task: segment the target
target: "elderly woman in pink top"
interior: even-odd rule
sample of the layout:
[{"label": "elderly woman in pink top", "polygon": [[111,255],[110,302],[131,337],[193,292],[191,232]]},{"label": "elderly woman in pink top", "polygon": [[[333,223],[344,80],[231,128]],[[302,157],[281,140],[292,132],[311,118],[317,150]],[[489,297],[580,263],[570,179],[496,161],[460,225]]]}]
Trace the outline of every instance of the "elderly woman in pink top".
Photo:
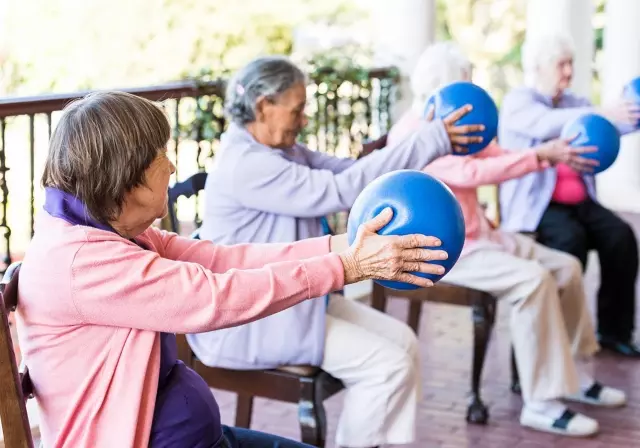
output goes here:
[{"label": "elderly woman in pink top", "polygon": [[[575,257],[540,245],[524,235],[506,233],[496,230],[485,217],[477,199],[477,188],[525,175],[561,162],[581,171],[589,170],[592,162],[580,156],[580,152],[590,151],[594,148],[579,150],[569,147],[565,141],[553,140],[527,151],[509,152],[493,143],[477,155],[466,157],[446,156],[429,164],[424,171],[445,182],[453,191],[462,206],[466,227],[466,239],[462,257],[443,280],[447,283],[486,291],[511,304],[511,325],[512,341],[520,377],[524,405],[520,418],[521,424],[539,430],[574,436],[586,436],[598,432],[597,421],[568,409],[559,399],[567,399],[599,406],[621,406],[627,401],[624,392],[596,383],[590,372],[589,360],[599,348],[586,304],[580,263]],[[414,106],[391,131],[388,138],[390,143],[404,137],[420,120],[426,100],[435,89],[451,82],[470,79],[470,63],[453,43],[437,43],[425,50],[411,78],[415,98]]]},{"label": "elderly woman in pink top", "polygon": [[437,239],[425,236],[386,237],[375,234],[392,217],[389,209],[361,227],[357,241],[349,248],[345,236],[315,238],[295,243],[221,246],[205,241],[190,240],[152,227],[152,223],[166,214],[168,181],[175,169],[165,153],[171,130],[162,109],[148,101],[126,93],[108,92],[91,95],[66,107],[53,134],[43,177],[46,194],[44,209],[39,213],[34,237],[21,267],[17,316],[19,341],[34,384],[41,417],[42,441],[46,447],[300,447],[306,445],[265,434],[222,426],[218,406],[204,380],[177,359],[175,333],[211,331],[253,321],[367,278],[396,279],[426,286],[427,282],[409,271],[438,272],[438,267],[424,260],[446,258],[444,251],[423,249],[440,245]]}]

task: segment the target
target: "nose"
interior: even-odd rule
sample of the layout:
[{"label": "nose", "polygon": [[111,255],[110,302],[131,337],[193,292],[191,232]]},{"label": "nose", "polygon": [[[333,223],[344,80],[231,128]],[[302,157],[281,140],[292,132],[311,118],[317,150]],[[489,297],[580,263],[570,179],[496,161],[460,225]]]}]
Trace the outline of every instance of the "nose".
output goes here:
[{"label": "nose", "polygon": [[169,161],[170,169],[170,173],[173,175],[176,171],[176,167],[174,163],[170,160]]},{"label": "nose", "polygon": [[564,69],[564,73],[566,77],[570,78],[572,77],[573,69],[572,65],[570,64],[566,64]]},{"label": "nose", "polygon": [[303,128],[307,126],[309,122],[309,120],[307,116],[305,115],[303,115],[301,121],[301,127]]}]

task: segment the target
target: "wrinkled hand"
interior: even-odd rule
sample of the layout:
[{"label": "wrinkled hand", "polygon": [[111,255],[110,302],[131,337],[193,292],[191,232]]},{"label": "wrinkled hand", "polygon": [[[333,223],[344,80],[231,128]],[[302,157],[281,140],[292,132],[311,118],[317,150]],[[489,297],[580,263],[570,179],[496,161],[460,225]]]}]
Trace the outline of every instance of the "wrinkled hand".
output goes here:
[{"label": "wrinkled hand", "polygon": [[551,140],[540,145],[535,149],[539,160],[548,162],[552,165],[559,163],[563,163],[580,172],[592,172],[594,168],[600,164],[597,160],[589,159],[581,156],[581,154],[597,152],[597,147],[593,146],[583,147],[576,147],[570,146],[570,142],[575,139],[575,136],[567,139],[557,139]]},{"label": "wrinkled hand", "polygon": [[640,119],[640,106],[633,102],[622,99],[613,104],[598,110],[601,114],[611,121],[615,123],[625,124],[635,126]]},{"label": "wrinkled hand", "polygon": [[403,282],[423,287],[432,286],[434,282],[411,273],[418,272],[440,275],[444,273],[444,267],[427,262],[446,259],[448,255],[445,251],[424,249],[424,247],[440,246],[441,242],[437,238],[417,234],[402,236],[383,236],[376,234],[394,217],[391,208],[386,208],[376,217],[360,226],[355,240],[348,250],[340,254],[344,267],[346,284],[353,283],[366,279],[389,280]]},{"label": "wrinkled hand", "polygon": [[[455,110],[443,119],[446,131],[449,137],[454,153],[464,154],[469,151],[462,145],[467,145],[471,143],[481,143],[483,139],[479,136],[468,136],[467,134],[484,130],[484,125],[466,125],[456,126],[455,123],[466,114],[472,110],[472,106],[469,104]],[[426,119],[428,122],[432,121],[434,116],[434,108],[432,104],[427,112]]]}]

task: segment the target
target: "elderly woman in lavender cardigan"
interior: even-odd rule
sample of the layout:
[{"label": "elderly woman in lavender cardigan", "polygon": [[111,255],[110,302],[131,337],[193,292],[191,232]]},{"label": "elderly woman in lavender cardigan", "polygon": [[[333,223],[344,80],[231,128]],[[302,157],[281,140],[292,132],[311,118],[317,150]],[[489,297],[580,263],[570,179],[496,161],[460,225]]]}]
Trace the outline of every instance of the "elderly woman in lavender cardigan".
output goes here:
[{"label": "elderly woman in lavender cardigan", "polygon": [[[567,252],[577,257],[585,268],[589,249],[597,249],[601,268],[601,283],[598,295],[598,329],[601,346],[627,356],[640,357],[640,349],[632,341],[635,313],[635,287],[638,268],[637,241],[630,226],[596,200],[594,174],[580,173],[563,164],[505,182],[499,190],[503,229],[510,231],[535,231],[539,242],[549,247]],[[527,86],[513,90],[504,98],[499,123],[499,142],[503,147],[516,150],[529,148],[558,137],[564,124],[586,112],[600,113],[618,125],[622,133],[630,132],[640,116],[638,107],[620,100],[616,103],[603,107],[593,107],[588,99],[577,96],[568,90],[573,73],[573,46],[569,39],[561,35],[546,35],[526,42],[523,51],[523,66]]]},{"label": "elderly woman in lavender cardigan", "polygon": [[[224,135],[206,185],[206,206],[200,237],[224,244],[247,242],[288,242],[323,235],[321,217],[334,212],[348,210],[362,189],[375,178],[390,171],[407,168],[420,169],[436,158],[451,152],[452,145],[478,139],[463,135],[481,127],[475,126],[456,128],[450,124],[469,109],[464,107],[443,122],[423,123],[416,132],[392,148],[384,148],[358,160],[342,159],[311,151],[295,141],[306,122],[304,112],[306,100],[305,75],[285,58],[267,57],[255,60],[239,72],[228,88],[226,109],[232,123]],[[418,351],[416,337],[406,325],[365,305],[338,297],[299,305],[270,317],[237,328],[188,336],[189,342],[199,358],[207,365],[239,369],[258,369],[290,364],[307,364],[319,366],[344,382],[347,387],[347,394],[337,432],[337,442],[339,446],[358,447],[410,443],[414,438],[417,402],[420,397]]]}]

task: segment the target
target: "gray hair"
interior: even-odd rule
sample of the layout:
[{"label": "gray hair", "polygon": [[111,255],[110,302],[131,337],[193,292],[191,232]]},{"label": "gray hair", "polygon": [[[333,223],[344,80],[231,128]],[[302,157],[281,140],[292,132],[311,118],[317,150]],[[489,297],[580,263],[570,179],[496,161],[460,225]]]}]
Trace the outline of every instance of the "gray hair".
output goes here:
[{"label": "gray hair", "polygon": [[471,68],[471,64],[468,58],[454,42],[448,41],[434,43],[427,47],[420,56],[410,78],[411,88],[414,98],[414,106],[420,109],[421,114],[427,101],[433,92],[445,85],[461,80],[465,72],[469,72]]},{"label": "gray hair", "polygon": [[254,59],[237,73],[231,80],[227,88],[225,99],[225,112],[231,120],[241,125],[256,121],[256,104],[259,98],[264,97],[273,100],[297,83],[306,83],[306,77],[302,71],[287,58],[279,56],[269,56]]},{"label": "gray hair", "polygon": [[565,55],[573,55],[575,51],[573,40],[569,35],[562,33],[549,33],[531,37],[527,37],[522,48],[522,66],[525,85],[535,88],[538,81],[538,71],[540,67],[544,67],[557,62]]}]

